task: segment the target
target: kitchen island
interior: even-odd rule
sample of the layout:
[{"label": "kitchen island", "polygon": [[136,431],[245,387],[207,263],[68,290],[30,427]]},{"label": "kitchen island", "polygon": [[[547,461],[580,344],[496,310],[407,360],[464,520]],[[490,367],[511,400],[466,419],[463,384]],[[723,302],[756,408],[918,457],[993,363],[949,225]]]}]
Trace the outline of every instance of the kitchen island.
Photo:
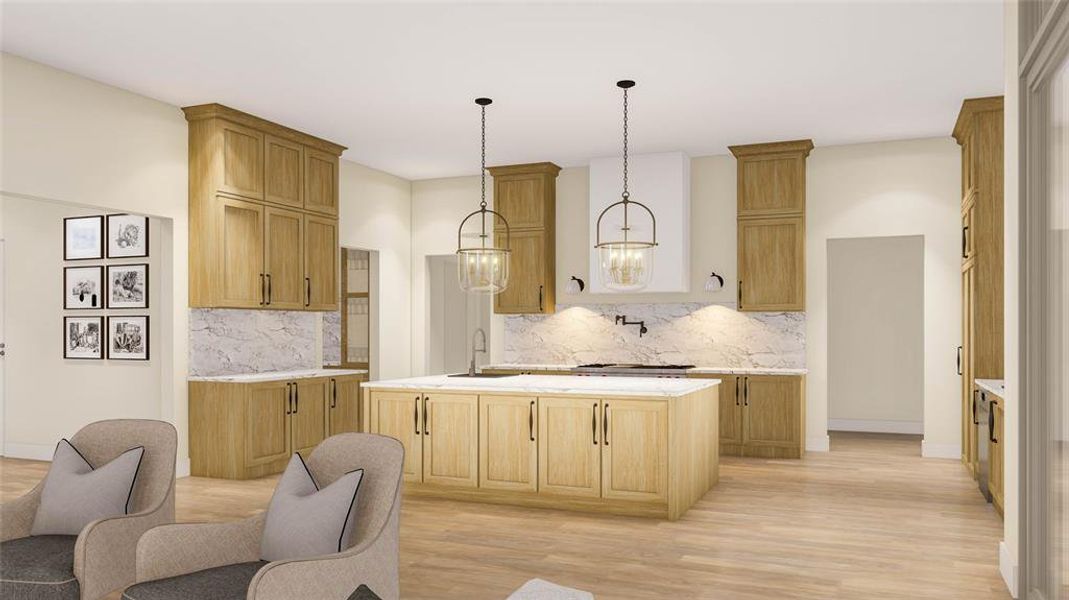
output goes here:
[{"label": "kitchen island", "polygon": [[464,500],[677,519],[719,481],[717,380],[517,375],[498,377],[461,377],[435,376],[371,382],[362,386],[366,430],[400,439],[406,450],[404,473],[407,493]]}]

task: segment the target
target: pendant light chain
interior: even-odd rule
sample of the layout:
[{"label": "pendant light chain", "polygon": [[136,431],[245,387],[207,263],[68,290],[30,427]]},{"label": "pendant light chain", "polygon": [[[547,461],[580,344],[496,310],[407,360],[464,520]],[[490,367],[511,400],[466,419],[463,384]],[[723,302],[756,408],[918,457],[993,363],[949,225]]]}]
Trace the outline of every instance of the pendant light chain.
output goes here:
[{"label": "pendant light chain", "polygon": [[624,115],[623,126],[623,190],[622,197],[625,203],[629,200],[628,181],[628,89],[624,87],[623,94],[623,111]]},{"label": "pendant light chain", "polygon": [[487,205],[486,200],[486,179],[485,175],[486,171],[486,108],[483,104],[481,107],[481,192],[481,200],[480,207],[485,209]]}]

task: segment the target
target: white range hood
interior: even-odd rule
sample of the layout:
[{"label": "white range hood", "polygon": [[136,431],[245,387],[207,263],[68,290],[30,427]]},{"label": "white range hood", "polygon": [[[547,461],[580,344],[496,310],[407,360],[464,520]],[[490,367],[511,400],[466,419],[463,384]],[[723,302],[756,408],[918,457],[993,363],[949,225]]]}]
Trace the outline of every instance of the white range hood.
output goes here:
[{"label": "white range hood", "polygon": [[[629,184],[631,200],[645,204],[656,216],[658,245],[654,252],[654,268],[651,283],[639,293],[660,292],[688,292],[690,285],[690,158],[681,152],[663,153],[629,156]],[[598,217],[607,206],[621,199],[623,173],[621,157],[591,159],[589,170],[590,293],[620,293],[602,286],[598,276],[597,252],[593,248]],[[648,215],[639,208],[632,207],[629,211],[631,239],[648,239],[652,237]],[[602,223],[603,240],[619,238],[623,211],[617,207],[604,216]]]}]

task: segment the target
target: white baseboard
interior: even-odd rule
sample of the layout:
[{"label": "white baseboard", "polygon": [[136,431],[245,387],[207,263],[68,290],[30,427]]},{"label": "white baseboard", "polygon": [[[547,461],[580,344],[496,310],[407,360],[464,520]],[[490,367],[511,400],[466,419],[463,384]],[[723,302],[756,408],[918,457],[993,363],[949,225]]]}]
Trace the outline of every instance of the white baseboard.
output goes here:
[{"label": "white baseboard", "polygon": [[813,438],[815,437],[808,437],[806,444],[806,452],[826,452],[830,451],[830,440],[829,436],[826,435]]},{"label": "white baseboard", "polygon": [[941,444],[933,443],[923,440],[922,443],[922,457],[928,458],[961,459],[961,449],[959,444]]},{"label": "white baseboard", "polygon": [[1016,557],[1012,556],[1005,541],[1003,540],[999,542],[999,567],[1000,573],[1010,593],[1013,598],[1018,598],[1018,566],[1016,561]]},{"label": "white baseboard", "polygon": [[176,478],[186,477],[190,476],[190,459],[187,457],[183,458],[178,458],[176,464]]},{"label": "white baseboard", "polygon": [[34,460],[50,461],[53,457],[56,445],[29,444],[6,442],[3,448],[3,456],[10,458],[14,458]]},{"label": "white baseboard", "polygon": [[833,431],[866,432],[875,433],[914,434],[923,434],[923,422],[907,421],[881,420],[835,419],[830,419],[828,423],[828,430]]}]

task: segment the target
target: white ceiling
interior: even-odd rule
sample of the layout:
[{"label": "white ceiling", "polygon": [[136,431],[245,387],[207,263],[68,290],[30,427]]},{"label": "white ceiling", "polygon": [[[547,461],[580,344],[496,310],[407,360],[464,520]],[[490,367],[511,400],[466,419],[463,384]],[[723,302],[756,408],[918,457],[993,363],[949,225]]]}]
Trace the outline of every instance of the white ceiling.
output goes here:
[{"label": "white ceiling", "polygon": [[478,111],[472,100],[484,94],[496,100],[489,110],[489,163],[500,164],[548,160],[564,166],[586,164],[590,158],[620,153],[620,96],[614,81],[625,77],[639,81],[632,93],[632,148],[637,153],[681,150],[693,156],[726,153],[726,145],[809,137],[821,145],[948,135],[963,97],[1002,94],[1002,4],[997,1],[915,2],[739,2],[708,4],[474,4],[234,3],[3,3],[2,50],[180,106],[217,101],[349,146],[345,158],[412,179],[478,173]]}]

